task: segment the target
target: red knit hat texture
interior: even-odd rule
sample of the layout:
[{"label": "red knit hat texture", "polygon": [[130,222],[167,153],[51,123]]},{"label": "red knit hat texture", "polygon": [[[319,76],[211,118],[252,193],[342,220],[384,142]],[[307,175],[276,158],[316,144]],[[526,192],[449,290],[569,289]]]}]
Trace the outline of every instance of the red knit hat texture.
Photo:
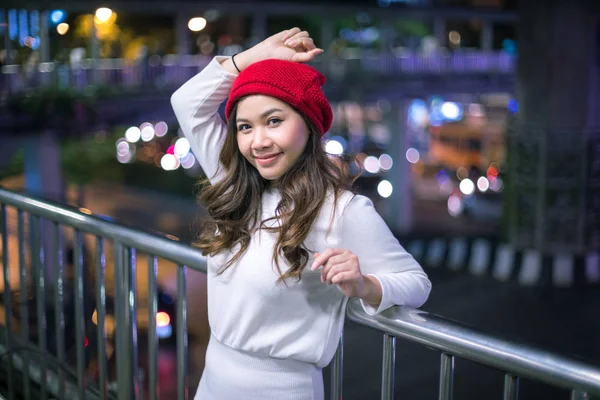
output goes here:
[{"label": "red knit hat texture", "polygon": [[234,81],[226,107],[225,113],[228,121],[235,104],[242,97],[249,95],[263,95],[276,98],[292,106],[312,122],[322,136],[330,129],[332,121],[332,112],[331,107],[321,89],[326,79],[324,75],[314,68],[305,64],[295,62],[273,59],[267,59],[250,65],[242,71]]}]

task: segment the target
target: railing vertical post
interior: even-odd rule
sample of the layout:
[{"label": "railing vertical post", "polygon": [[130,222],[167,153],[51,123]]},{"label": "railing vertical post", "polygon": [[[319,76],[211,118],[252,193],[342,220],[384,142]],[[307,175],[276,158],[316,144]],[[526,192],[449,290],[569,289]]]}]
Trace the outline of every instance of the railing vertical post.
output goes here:
[{"label": "railing vertical post", "polygon": [[570,400],[585,400],[589,399],[588,394],[585,392],[578,390],[574,389],[573,391],[572,389],[570,396]]},{"label": "railing vertical post", "polygon": [[[7,210],[5,204],[0,204],[0,231],[2,243],[2,256],[4,289],[3,298],[5,313],[5,329],[6,334],[5,341],[7,349],[12,348],[12,306],[10,274],[8,243],[8,229]],[[9,400],[14,400],[14,394],[13,357],[9,354],[7,368],[8,374],[7,379],[9,395]]]},{"label": "railing vertical post", "polygon": [[104,249],[104,241],[102,237],[96,235],[95,253],[96,267],[96,306],[97,328],[97,353],[100,400],[105,400],[107,397],[107,373],[105,321],[106,291],[105,284],[105,265],[106,261]]},{"label": "railing vertical post", "polygon": [[157,400],[158,395],[157,391],[159,390],[157,383],[158,376],[157,371],[158,357],[157,359],[158,341],[156,329],[157,298],[156,294],[157,280],[157,256],[148,255],[148,302],[149,306],[148,313],[149,320],[148,325],[148,386],[149,400]]},{"label": "railing vertical post", "polygon": [[117,366],[118,398],[121,400],[132,400],[137,398],[136,384],[138,376],[134,371],[137,365],[137,357],[135,357],[135,338],[136,334],[135,323],[135,299],[136,295],[135,290],[135,262],[131,262],[130,254],[135,257],[133,249],[130,251],[124,247],[122,243],[114,242],[114,249],[115,275],[116,292],[115,301],[116,301],[115,312],[117,319],[116,329],[117,335],[117,347],[116,351],[117,359]]},{"label": "railing vertical post", "polygon": [[84,282],[83,277],[84,273],[83,252],[82,233],[78,230],[74,230],[74,254],[73,261],[75,288],[74,292],[75,312],[76,352],[77,374],[78,386],[77,388],[79,399],[85,400],[85,354],[84,339],[86,335],[84,316]]},{"label": "railing vertical post", "polygon": [[187,336],[187,330],[186,283],[187,267],[183,265],[178,265],[177,272],[177,341],[176,345],[177,349],[177,398],[180,400],[188,400],[187,367],[187,353],[188,349]]},{"label": "railing vertical post", "polygon": [[505,374],[504,385],[504,391],[503,400],[518,400],[519,382],[519,377],[511,374]]},{"label": "railing vertical post", "polygon": [[454,363],[454,356],[450,355],[451,354],[442,353],[440,363],[440,371],[439,394],[439,400],[452,400],[453,396]]},{"label": "railing vertical post", "polygon": [[[25,225],[25,218],[23,209],[17,209],[17,226],[18,256],[20,292],[20,326],[22,339],[25,343],[29,343],[29,324],[28,301],[28,292],[26,258]],[[31,393],[29,371],[29,355],[26,355],[22,358],[23,362],[23,382],[24,396],[26,400],[31,399]]]},{"label": "railing vertical post", "polygon": [[395,359],[396,347],[396,337],[388,334],[383,334],[383,349],[382,366],[381,399],[384,400],[392,400],[394,396]]},{"label": "railing vertical post", "polygon": [[343,330],[340,339],[339,343],[334,357],[331,364],[331,400],[342,400],[343,369],[343,355],[344,339],[344,335]]},{"label": "railing vertical post", "polygon": [[[40,234],[41,228],[41,223],[39,217],[30,215],[30,252],[32,276],[34,280],[36,304],[38,345],[40,350],[44,355],[47,351],[46,334],[47,327],[45,298],[46,294],[45,285],[46,285],[43,267],[44,263],[44,256],[41,244],[41,238]],[[40,400],[47,400],[47,363],[43,356],[39,361],[40,369]]]},{"label": "railing vertical post", "polygon": [[[64,365],[65,361],[65,325],[63,301],[64,299],[64,287],[63,276],[64,260],[61,227],[57,222],[53,222],[53,256],[55,261],[54,266],[54,303],[56,347],[58,362]],[[66,383],[64,369],[59,369],[59,398],[65,398],[65,387]]]}]

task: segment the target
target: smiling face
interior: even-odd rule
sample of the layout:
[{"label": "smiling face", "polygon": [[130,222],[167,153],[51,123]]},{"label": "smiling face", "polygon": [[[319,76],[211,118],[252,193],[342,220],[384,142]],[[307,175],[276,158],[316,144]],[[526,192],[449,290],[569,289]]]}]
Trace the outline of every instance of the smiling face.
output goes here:
[{"label": "smiling face", "polygon": [[238,147],[243,156],[257,169],[262,177],[271,181],[275,181],[286,173],[300,157],[303,152],[309,137],[309,130],[302,116],[287,104],[277,99],[262,95],[251,95],[241,100],[237,105],[236,118],[235,122],[237,129],[237,141]]}]

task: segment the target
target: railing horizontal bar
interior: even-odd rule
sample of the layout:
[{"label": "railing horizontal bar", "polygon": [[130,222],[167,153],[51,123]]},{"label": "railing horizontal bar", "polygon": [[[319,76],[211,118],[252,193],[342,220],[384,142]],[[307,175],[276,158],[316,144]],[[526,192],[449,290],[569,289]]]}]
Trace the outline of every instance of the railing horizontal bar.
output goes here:
[{"label": "railing horizontal bar", "polygon": [[431,348],[502,370],[523,377],[568,389],[579,388],[593,394],[600,394],[600,368],[593,365],[531,346],[525,346],[493,334],[485,333],[477,329],[420,310],[403,307],[394,307],[376,316],[368,316],[358,301],[352,300],[348,303],[347,312],[348,318],[353,321],[395,336],[421,344]]},{"label": "railing horizontal bar", "polygon": [[162,237],[156,234],[145,232],[141,230],[122,226],[110,221],[63,206],[43,200],[37,199],[0,188],[0,202],[22,209],[30,213],[55,222],[73,227],[82,231],[91,233],[117,241],[125,246],[135,248],[139,251],[144,252],[168,259],[172,261],[206,273],[206,259],[197,249],[168,237]]}]

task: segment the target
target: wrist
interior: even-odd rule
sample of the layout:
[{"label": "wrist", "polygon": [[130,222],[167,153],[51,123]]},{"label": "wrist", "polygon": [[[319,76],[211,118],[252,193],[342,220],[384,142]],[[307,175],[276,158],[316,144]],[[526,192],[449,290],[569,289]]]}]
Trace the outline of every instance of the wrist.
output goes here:
[{"label": "wrist", "polygon": [[363,275],[364,286],[361,294],[359,298],[368,303],[376,306],[381,303],[382,293],[382,288],[380,283],[378,279],[373,276],[367,275]]},{"label": "wrist", "polygon": [[260,57],[257,56],[255,48],[251,48],[235,55],[235,63],[241,72],[242,71],[249,66],[255,62],[259,61]]}]

